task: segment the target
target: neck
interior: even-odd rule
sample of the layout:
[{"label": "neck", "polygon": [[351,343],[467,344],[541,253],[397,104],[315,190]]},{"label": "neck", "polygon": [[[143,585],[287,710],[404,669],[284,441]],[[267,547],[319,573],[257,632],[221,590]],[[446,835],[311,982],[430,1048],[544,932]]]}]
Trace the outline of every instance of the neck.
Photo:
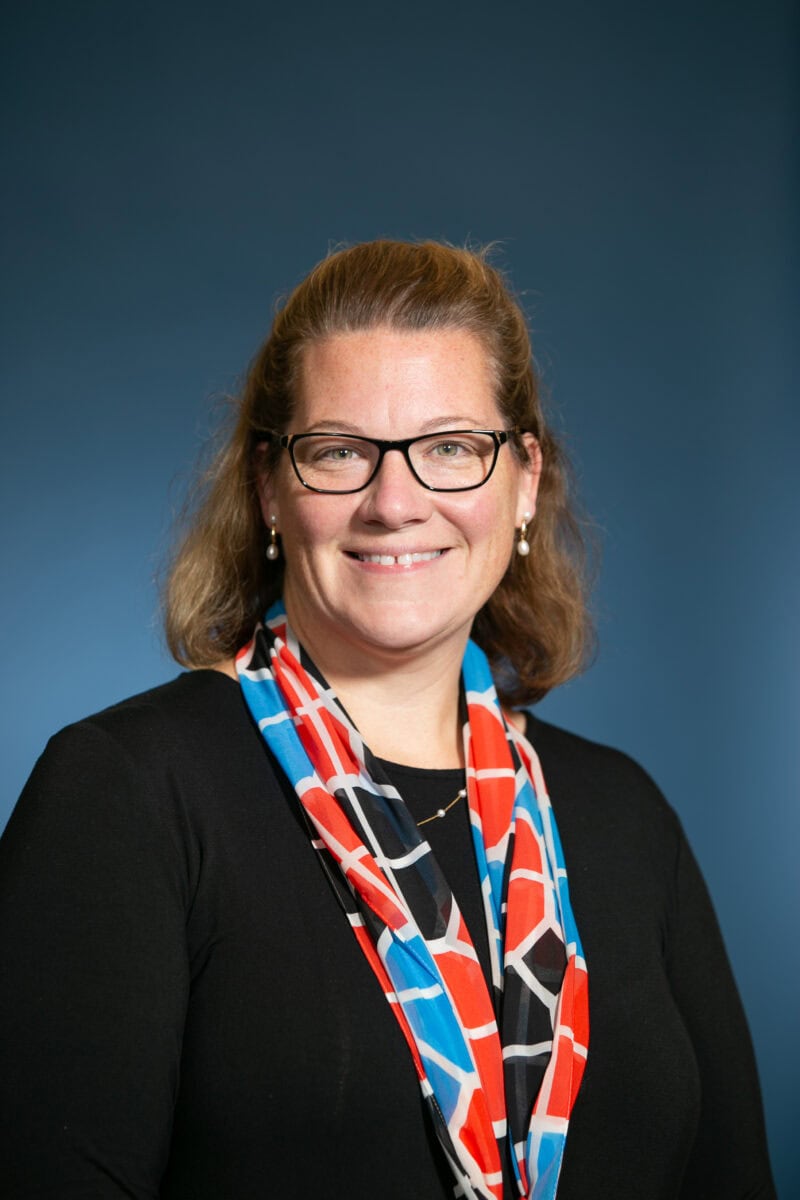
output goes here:
[{"label": "neck", "polygon": [[385,675],[356,678],[325,672],[337,695],[372,752],[384,759],[417,767],[448,768],[464,766],[459,700],[460,658],[454,670],[445,675],[432,672],[423,664],[419,670],[394,671]]},{"label": "neck", "polygon": [[461,666],[466,639],[450,639],[439,646],[393,652],[345,643],[337,639],[323,641],[294,621],[290,612],[289,619],[295,633],[333,689],[371,751],[379,757],[411,766],[449,768],[463,766],[463,748],[459,702]]},{"label": "neck", "polygon": [[[401,661],[375,660],[354,670],[350,653],[332,655],[313,645],[295,628],[296,633],[334,690],[367,744],[378,757],[406,765],[429,768],[450,768],[464,766],[459,699],[460,675],[463,646],[421,655],[416,659],[405,654]],[[214,668],[239,681],[234,659],[216,663]],[[505,718],[521,732],[525,731],[524,713],[505,711]]]}]

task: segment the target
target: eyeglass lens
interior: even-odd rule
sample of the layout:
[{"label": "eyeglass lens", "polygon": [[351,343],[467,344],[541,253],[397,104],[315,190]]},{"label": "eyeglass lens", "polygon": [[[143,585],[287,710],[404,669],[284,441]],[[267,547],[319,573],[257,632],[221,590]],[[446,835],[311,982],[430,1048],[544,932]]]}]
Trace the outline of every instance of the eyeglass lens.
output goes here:
[{"label": "eyeglass lens", "polygon": [[[480,485],[491,473],[498,447],[491,434],[477,432],[446,432],[414,441],[408,448],[408,455],[414,471],[421,482],[430,487],[442,490],[457,490]],[[365,440],[328,434],[304,435],[294,440],[292,450],[295,464],[302,481],[309,487],[327,491],[351,491],[364,486],[374,473],[380,456],[379,448]]]}]

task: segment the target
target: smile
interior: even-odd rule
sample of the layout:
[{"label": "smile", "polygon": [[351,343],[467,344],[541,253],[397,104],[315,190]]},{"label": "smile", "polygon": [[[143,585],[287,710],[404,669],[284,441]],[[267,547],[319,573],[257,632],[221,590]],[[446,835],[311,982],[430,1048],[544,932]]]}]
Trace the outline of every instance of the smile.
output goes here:
[{"label": "smile", "polygon": [[359,561],[387,566],[409,566],[421,562],[431,561],[441,556],[443,552],[442,549],[418,553],[402,553],[398,555],[372,554],[354,554]]}]

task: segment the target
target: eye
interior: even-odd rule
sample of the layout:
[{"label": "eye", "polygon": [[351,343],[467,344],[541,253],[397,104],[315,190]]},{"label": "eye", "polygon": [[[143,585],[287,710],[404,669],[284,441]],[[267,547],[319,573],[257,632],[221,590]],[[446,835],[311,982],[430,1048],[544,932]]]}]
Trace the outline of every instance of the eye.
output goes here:
[{"label": "eye", "polygon": [[343,463],[352,461],[359,457],[359,452],[357,448],[349,445],[337,445],[319,448],[315,453],[315,461],[326,460]]},{"label": "eye", "polygon": [[435,456],[442,458],[454,458],[465,452],[469,452],[469,448],[458,442],[452,441],[437,442],[431,449]]},{"label": "eye", "polygon": [[423,443],[425,455],[439,462],[454,462],[477,458],[491,452],[492,446],[491,439],[486,439],[481,435],[460,435],[446,434]]},{"label": "eye", "polygon": [[298,465],[309,469],[323,471],[360,466],[370,460],[370,446],[358,440],[326,435],[321,435],[298,439],[295,448],[295,458]]}]

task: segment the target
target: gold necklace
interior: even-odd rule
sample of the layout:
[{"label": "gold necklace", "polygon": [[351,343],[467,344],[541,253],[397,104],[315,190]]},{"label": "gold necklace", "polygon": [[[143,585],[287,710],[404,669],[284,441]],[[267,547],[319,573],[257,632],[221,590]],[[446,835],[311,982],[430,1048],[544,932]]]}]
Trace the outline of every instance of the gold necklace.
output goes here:
[{"label": "gold necklace", "polygon": [[439,809],[432,815],[422,820],[417,822],[417,826],[420,827],[435,820],[443,819],[450,810],[462,799],[466,797],[467,793],[466,787],[460,789],[452,801],[451,801],[444,807]]}]

